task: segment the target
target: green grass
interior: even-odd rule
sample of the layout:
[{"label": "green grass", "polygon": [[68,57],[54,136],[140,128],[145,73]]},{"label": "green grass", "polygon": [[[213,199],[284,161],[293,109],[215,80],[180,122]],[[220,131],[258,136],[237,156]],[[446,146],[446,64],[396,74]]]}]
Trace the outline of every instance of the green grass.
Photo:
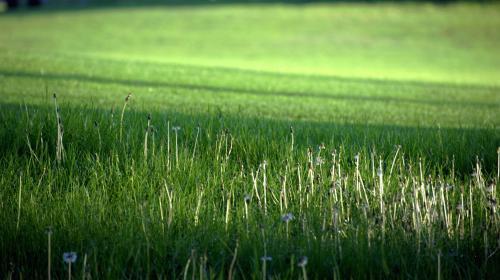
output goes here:
[{"label": "green grass", "polygon": [[[310,278],[491,278],[498,274],[500,217],[497,208],[498,186],[500,78],[500,10],[498,5],[362,4],[246,5],[91,8],[85,10],[45,9],[35,12],[22,11],[0,15],[0,277],[44,278],[47,274],[48,250],[46,228],[51,227],[51,268],[53,278],[67,278],[67,267],[62,260],[62,252],[77,251],[78,259],[72,267],[73,278],[226,278],[231,273],[238,278],[302,278],[303,268],[296,266],[300,257],[307,256],[306,274]],[[125,99],[129,92],[133,92],[120,121]],[[295,218],[287,223],[281,219],[288,212]],[[273,261],[261,262],[263,256],[271,256]],[[171,128],[179,126],[178,134]]]}]

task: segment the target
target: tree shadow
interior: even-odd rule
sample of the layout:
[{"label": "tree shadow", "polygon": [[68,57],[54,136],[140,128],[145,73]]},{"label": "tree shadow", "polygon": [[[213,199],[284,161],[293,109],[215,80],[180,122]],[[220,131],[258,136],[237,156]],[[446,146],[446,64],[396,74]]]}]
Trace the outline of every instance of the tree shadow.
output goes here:
[{"label": "tree shadow", "polygon": [[[24,71],[12,71],[0,69],[0,76],[15,78],[19,78],[34,79],[41,78],[54,81],[73,81],[132,86],[192,90],[217,94],[218,93],[234,93],[254,96],[297,97],[316,99],[347,101],[362,101],[388,103],[409,104],[417,104],[435,106],[473,107],[490,108],[498,108],[500,105],[498,102],[476,102],[468,100],[464,101],[456,100],[441,100],[419,99],[409,97],[377,96],[358,95],[350,93],[335,93],[312,91],[295,91],[260,89],[253,89],[227,86],[203,85],[188,83],[133,79],[125,78],[114,78],[99,76],[91,76],[75,73],[47,73],[41,74],[36,72]],[[412,81],[403,81],[347,78],[332,76],[325,77],[321,76],[313,77],[313,78],[332,81],[347,81],[349,82],[382,85],[386,85],[390,84],[394,85],[429,86],[440,89],[457,87],[456,85],[452,85],[440,83],[431,83]],[[289,74],[283,74],[214,67],[181,66],[202,71],[208,69],[212,70],[237,72],[245,74],[271,75],[275,77],[299,78],[299,75]],[[486,89],[489,87],[469,85],[461,85],[461,89],[478,90]]]},{"label": "tree shadow", "polygon": [[[374,152],[388,164],[392,159],[397,146],[401,146],[401,152],[409,162],[415,163],[421,157],[430,172],[440,172],[454,168],[457,176],[469,176],[473,171],[476,160],[480,160],[486,174],[496,173],[497,148],[500,147],[500,137],[498,129],[476,128],[457,128],[417,127],[393,125],[355,124],[299,120],[283,120],[245,116],[235,113],[224,113],[215,108],[188,113],[178,111],[174,108],[168,109],[153,109],[149,111],[134,106],[125,113],[130,142],[141,147],[147,114],[151,114],[156,137],[160,139],[165,138],[168,132],[167,121],[171,127],[180,125],[183,141],[192,143],[198,127],[208,134],[216,134],[222,131],[229,131],[236,140],[234,150],[235,157],[246,160],[246,164],[257,164],[271,157],[278,157],[289,148],[291,126],[294,132],[294,141],[296,149],[306,154],[308,148],[315,150],[322,144],[326,145],[328,151],[338,150],[352,158],[359,153],[367,157]],[[54,111],[52,100],[48,100],[46,104],[39,105],[0,103],[0,157],[12,155],[30,155],[25,139],[33,125],[33,120],[37,120],[44,128],[43,136],[47,139],[55,139],[56,135],[55,125],[53,117]],[[93,154],[97,145],[97,137],[112,138],[113,129],[104,129],[99,136],[93,132],[93,123],[110,128],[113,121],[116,129],[117,111],[113,120],[111,110],[90,105],[75,105],[63,104],[60,110],[64,125],[65,144],[83,154]],[[210,145],[202,138],[198,143],[199,149],[210,149]],[[56,145],[49,140],[48,145]]]}]

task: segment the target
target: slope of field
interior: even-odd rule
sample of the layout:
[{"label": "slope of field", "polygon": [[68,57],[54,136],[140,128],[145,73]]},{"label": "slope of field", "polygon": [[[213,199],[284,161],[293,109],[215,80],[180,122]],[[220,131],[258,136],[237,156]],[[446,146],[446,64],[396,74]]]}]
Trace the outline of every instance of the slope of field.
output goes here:
[{"label": "slope of field", "polygon": [[487,278],[498,274],[500,216],[497,208],[500,110],[500,9],[498,5],[365,4],[245,5],[96,8],[19,11],[0,16],[0,277],[44,278],[49,266],[54,277],[63,278],[70,271],[60,258],[65,251],[76,250],[79,260],[72,266],[73,276],[101,278],[210,278],[235,276],[241,278],[335,278],[415,278],[438,277]]},{"label": "slope of field", "polygon": [[58,56],[66,54],[91,55],[106,58],[117,58],[128,61],[145,60],[156,62],[167,62],[286,72],[326,74],[347,77],[423,80],[466,83],[498,84],[498,66],[500,62],[497,53],[500,40],[497,30],[500,20],[498,5],[476,5],[470,4],[441,6],[409,4],[397,5],[336,5],[332,6],[318,4],[298,6],[280,5],[221,6],[126,8],[117,11],[112,9],[60,12],[48,12],[24,14],[13,14],[2,17],[1,22],[3,31],[0,38],[2,53],[9,49],[13,52],[44,56],[49,53]]}]

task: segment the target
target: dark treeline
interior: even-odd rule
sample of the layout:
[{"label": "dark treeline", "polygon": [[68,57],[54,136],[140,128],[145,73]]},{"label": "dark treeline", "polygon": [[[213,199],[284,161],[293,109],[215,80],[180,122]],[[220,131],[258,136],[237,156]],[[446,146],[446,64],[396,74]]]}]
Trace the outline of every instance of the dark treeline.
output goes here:
[{"label": "dark treeline", "polygon": [[275,3],[296,4],[319,3],[374,3],[405,2],[409,3],[414,2],[424,2],[446,4],[460,2],[474,2],[478,3],[499,2],[499,0],[144,0],[140,1],[134,0],[4,0],[10,8],[15,8],[23,6],[45,6],[62,8],[63,7],[85,7],[89,6],[93,7],[117,5],[202,5],[212,5],[236,3],[242,4],[261,3]]}]

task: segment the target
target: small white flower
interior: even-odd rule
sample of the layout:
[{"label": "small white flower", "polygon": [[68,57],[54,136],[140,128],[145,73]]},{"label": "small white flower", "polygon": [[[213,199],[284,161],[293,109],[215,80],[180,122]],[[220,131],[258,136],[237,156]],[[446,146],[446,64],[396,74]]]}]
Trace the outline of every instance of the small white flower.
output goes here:
[{"label": "small white flower", "polygon": [[77,259],[77,253],[75,252],[67,252],[63,253],[63,260],[64,262],[69,264],[70,263],[74,263]]},{"label": "small white flower", "polygon": [[307,256],[301,256],[303,257],[299,258],[298,262],[298,266],[301,267],[305,267],[307,265],[308,261],[308,260]]},{"label": "small white flower", "polygon": [[359,160],[359,154],[356,154],[354,157],[355,161],[358,162]]},{"label": "small white flower", "polygon": [[284,215],[281,218],[282,221],[287,223],[292,220],[294,219],[294,215],[292,213],[288,213]]}]

